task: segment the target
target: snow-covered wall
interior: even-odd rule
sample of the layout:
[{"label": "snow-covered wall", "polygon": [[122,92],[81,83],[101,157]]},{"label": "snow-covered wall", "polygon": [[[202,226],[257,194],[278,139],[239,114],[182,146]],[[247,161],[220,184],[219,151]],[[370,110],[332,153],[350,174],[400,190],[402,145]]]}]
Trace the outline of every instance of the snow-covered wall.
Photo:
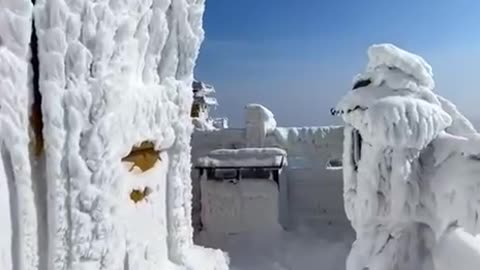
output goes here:
[{"label": "snow-covered wall", "polygon": [[[30,0],[0,1],[0,151],[0,205],[3,216],[0,237],[0,269],[40,270],[83,269],[88,270],[111,269],[227,269],[227,259],[221,251],[200,248],[193,244],[193,231],[191,223],[190,137],[192,131],[190,113],[192,99],[191,88],[194,64],[203,38],[202,20],[205,0],[137,0],[107,1],[37,0],[34,7]],[[153,142],[156,164],[147,172],[130,171],[122,159],[143,142]],[[39,90],[41,94],[41,115],[37,114],[31,124],[43,122],[44,149],[35,153],[29,154],[29,107]],[[136,189],[145,191],[143,201],[132,200]],[[32,133],[32,144],[43,145],[37,139],[43,137]],[[32,39],[32,55],[28,48]],[[32,38],[32,17],[35,25]]]},{"label": "snow-covered wall", "polygon": [[279,147],[287,150],[289,163],[285,172],[288,185],[288,210],[291,227],[305,226],[316,226],[320,224],[335,225],[346,225],[347,221],[344,211],[342,194],[343,194],[342,174],[341,167],[330,167],[332,163],[341,162],[342,153],[343,127],[334,126],[330,127],[278,128],[266,138],[266,144]]},{"label": "snow-covered wall", "polygon": [[[315,227],[321,224],[339,224],[348,226],[348,222],[344,213],[343,201],[342,173],[341,168],[327,168],[329,161],[341,161],[343,142],[343,127],[305,127],[301,128],[287,127],[278,127],[268,131],[266,137],[262,140],[265,147],[278,147],[286,150],[288,155],[288,165],[283,172],[286,176],[287,187],[288,219],[287,227],[296,228],[303,226]],[[194,162],[200,157],[215,149],[233,149],[246,147],[248,143],[247,129],[225,129],[213,131],[195,131],[192,136],[192,158]],[[199,177],[197,171],[192,171],[192,177],[194,192],[194,227],[199,228],[201,207],[200,202],[200,190],[198,182]]]}]

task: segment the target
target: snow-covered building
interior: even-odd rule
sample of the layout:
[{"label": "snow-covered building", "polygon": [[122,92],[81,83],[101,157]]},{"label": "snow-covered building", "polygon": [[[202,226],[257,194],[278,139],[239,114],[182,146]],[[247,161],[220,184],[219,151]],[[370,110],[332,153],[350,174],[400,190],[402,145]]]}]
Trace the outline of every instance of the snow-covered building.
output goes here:
[{"label": "snow-covered building", "polygon": [[[214,130],[195,130],[192,136],[192,150],[193,220],[195,232],[195,241],[200,244],[222,249],[229,252],[232,266],[236,269],[315,269],[321,264],[327,269],[344,269],[345,260],[353,238],[353,232],[344,211],[343,200],[342,165],[343,126],[311,127],[278,127],[272,112],[260,104],[250,104],[245,107],[245,127]],[[267,171],[278,172],[278,182]]]},{"label": "snow-covered building", "polygon": [[216,98],[212,96],[215,92],[214,87],[203,82],[199,81],[193,81],[192,86],[193,95],[194,99],[192,105],[191,116],[194,118],[199,118],[206,121],[209,117],[209,112],[210,108],[218,105],[218,102]]},{"label": "snow-covered building", "polygon": [[223,252],[194,245],[192,237],[191,214],[190,149],[193,68],[203,36],[202,19],[204,8],[204,0],[188,1],[182,0],[116,1],[16,0],[0,2],[0,153],[0,203],[2,222],[0,234],[0,270],[46,270],[171,269],[225,270],[228,260]]},{"label": "snow-covered building", "polygon": [[210,110],[215,109],[218,104],[218,100],[214,97],[215,91],[214,87],[210,85],[200,81],[195,80],[192,84],[193,97],[193,101],[191,111],[192,122],[193,122],[195,128],[200,130],[204,130],[221,129],[228,128],[228,118],[212,118],[210,115]]},{"label": "snow-covered building", "polygon": [[[314,227],[319,226],[344,226],[348,230],[348,221],[344,213],[342,194],[342,174],[341,165],[343,141],[343,127],[339,126],[323,127],[278,127],[272,112],[260,104],[250,104],[245,107],[245,128],[231,128],[219,130],[196,130],[192,136],[192,162],[195,167],[199,158],[206,156],[213,150],[220,149],[268,148],[272,147],[286,150],[288,166],[284,167],[285,185],[281,195],[280,215],[282,226],[293,229],[302,226]],[[192,170],[192,177],[194,193],[193,212],[194,226],[198,231],[201,227],[201,191],[198,171]]]}]

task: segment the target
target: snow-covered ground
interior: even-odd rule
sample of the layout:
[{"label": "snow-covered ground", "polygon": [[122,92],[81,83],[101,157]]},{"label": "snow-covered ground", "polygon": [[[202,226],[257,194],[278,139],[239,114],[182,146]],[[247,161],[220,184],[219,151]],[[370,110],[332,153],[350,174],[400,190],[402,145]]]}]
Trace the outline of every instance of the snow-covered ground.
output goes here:
[{"label": "snow-covered ground", "polygon": [[[343,127],[277,127],[264,139],[265,147],[278,147],[287,150],[288,166],[281,172],[286,179],[287,185],[288,209],[283,209],[289,211],[289,227],[294,228],[298,225],[319,226],[330,222],[334,224],[348,222],[344,212],[343,203],[342,170],[331,170],[328,165],[332,160],[341,162],[343,138]],[[207,156],[212,150],[230,148],[236,149],[246,147],[248,138],[244,129],[225,129],[214,131],[195,131],[192,137],[192,160],[194,164],[202,157]],[[200,204],[200,190],[198,170],[192,170],[192,177],[194,192],[193,202],[194,220],[198,224]]]},{"label": "snow-covered ground", "polygon": [[351,244],[354,239],[353,231],[349,227],[337,226],[325,226],[312,230],[305,229],[294,232],[276,231],[267,231],[251,233],[244,233],[226,236],[209,236],[200,234],[196,239],[197,243],[213,247],[220,248],[228,252],[231,260],[231,270],[344,270],[346,258],[350,249]]}]

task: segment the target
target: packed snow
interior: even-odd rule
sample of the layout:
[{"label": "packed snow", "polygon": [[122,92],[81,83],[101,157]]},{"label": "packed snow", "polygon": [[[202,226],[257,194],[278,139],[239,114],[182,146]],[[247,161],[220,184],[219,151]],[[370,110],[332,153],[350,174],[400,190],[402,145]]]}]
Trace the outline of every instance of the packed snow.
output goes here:
[{"label": "packed snow", "polygon": [[[478,201],[480,164],[477,157],[480,152],[480,140],[473,127],[450,102],[433,92],[434,83],[432,69],[422,58],[389,44],[381,44],[369,47],[369,61],[366,71],[355,78],[353,90],[344,96],[332,113],[341,116],[346,123],[344,147],[344,190],[345,210],[356,232],[357,237],[347,261],[347,270],[368,268],[372,270],[415,269],[450,269],[435,266],[434,261],[451,260],[457,267],[460,261],[442,250],[432,254],[432,250],[446,243],[438,243],[452,228],[463,227],[470,235],[478,232]],[[455,244],[467,250],[469,244],[465,237],[446,237],[447,245]],[[472,264],[478,260],[477,251],[461,257]]]}]

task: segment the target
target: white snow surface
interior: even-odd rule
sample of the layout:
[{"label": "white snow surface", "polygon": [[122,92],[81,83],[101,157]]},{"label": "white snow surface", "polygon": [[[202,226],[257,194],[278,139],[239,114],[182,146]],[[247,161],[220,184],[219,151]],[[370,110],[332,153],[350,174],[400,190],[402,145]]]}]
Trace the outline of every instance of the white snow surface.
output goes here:
[{"label": "white snow surface", "polygon": [[207,156],[199,158],[196,164],[197,166],[208,167],[238,167],[273,166],[278,166],[287,165],[286,155],[287,155],[285,150],[278,148],[244,148],[240,149],[219,149],[211,151]]},{"label": "white snow surface", "polygon": [[[228,269],[228,259],[222,251],[194,246],[191,222],[190,142],[193,68],[203,36],[202,19],[204,8],[204,0],[145,0],[105,1],[37,0],[34,8],[29,0],[0,1],[0,147],[1,152],[0,169],[0,205],[4,211],[0,239],[0,268],[5,270],[132,269]],[[29,51],[32,17],[34,17],[38,42],[45,146],[44,155],[37,160],[29,155],[29,111],[32,93],[30,84]],[[133,146],[147,140],[153,142],[163,158],[156,167],[140,176],[137,172],[127,172],[120,160],[128,154]],[[129,199],[130,190],[146,186],[153,190],[146,200],[135,204]],[[46,181],[46,186],[38,187],[36,181]],[[30,172],[35,166],[35,176]]]},{"label": "white snow surface", "polygon": [[[392,44],[373,45],[369,50],[369,63],[366,70],[357,80],[370,79],[371,83],[348,92],[334,110],[346,121],[343,162],[345,210],[358,236],[347,259],[347,270],[360,270],[366,267],[371,270],[410,269],[437,270],[432,261],[432,250],[448,229],[457,226],[463,227],[467,233],[474,234],[479,232],[478,216],[480,209],[478,204],[480,163],[478,157],[480,150],[479,136],[469,121],[447,100],[432,92],[434,84],[431,69],[421,58],[397,48]],[[357,140],[357,134],[361,135],[361,140]]]}]

